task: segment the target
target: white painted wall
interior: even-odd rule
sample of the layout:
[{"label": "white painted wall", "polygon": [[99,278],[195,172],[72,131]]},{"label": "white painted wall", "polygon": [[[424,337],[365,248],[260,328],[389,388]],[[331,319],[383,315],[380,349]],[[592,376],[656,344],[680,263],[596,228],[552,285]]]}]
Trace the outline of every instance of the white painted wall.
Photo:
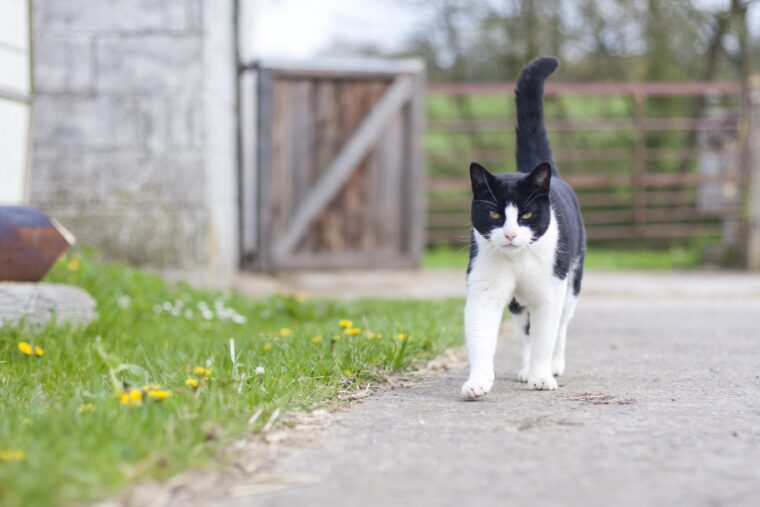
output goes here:
[{"label": "white painted wall", "polygon": [[0,0],[0,204],[18,204],[26,200],[30,105],[22,99],[28,99],[31,93],[30,72],[29,0]]}]

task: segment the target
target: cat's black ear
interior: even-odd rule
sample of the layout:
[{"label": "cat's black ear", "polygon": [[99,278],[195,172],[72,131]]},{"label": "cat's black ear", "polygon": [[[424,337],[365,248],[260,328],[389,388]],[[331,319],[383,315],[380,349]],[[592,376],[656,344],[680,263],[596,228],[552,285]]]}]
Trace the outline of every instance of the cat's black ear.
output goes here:
[{"label": "cat's black ear", "polygon": [[472,162],[470,166],[470,175],[473,194],[484,192],[490,193],[491,191],[492,183],[495,179],[491,173],[485,168],[476,162]]},{"label": "cat's black ear", "polygon": [[551,174],[551,165],[548,163],[543,163],[539,165],[530,173],[528,177],[534,187],[536,187],[545,193],[548,193],[550,188]]}]

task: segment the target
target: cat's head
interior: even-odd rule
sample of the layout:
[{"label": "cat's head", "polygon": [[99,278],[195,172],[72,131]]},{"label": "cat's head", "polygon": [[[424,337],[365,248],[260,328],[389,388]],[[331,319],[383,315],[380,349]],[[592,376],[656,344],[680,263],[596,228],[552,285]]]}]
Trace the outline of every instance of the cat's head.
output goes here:
[{"label": "cat's head", "polygon": [[493,175],[478,163],[472,163],[470,169],[473,197],[471,209],[471,218],[474,229],[499,250],[509,254],[519,251],[528,245],[536,241],[546,233],[550,223],[551,211],[549,199],[549,193],[551,178],[551,166],[547,163],[540,164],[530,173],[513,173]]}]

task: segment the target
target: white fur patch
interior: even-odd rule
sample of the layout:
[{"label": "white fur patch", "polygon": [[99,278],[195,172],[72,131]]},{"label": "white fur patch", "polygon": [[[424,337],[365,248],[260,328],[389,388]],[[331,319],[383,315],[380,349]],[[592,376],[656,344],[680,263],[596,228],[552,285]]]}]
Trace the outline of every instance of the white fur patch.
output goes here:
[{"label": "white fur patch", "polygon": [[527,226],[520,225],[518,221],[519,211],[516,205],[512,204],[505,207],[505,220],[502,226],[493,228],[489,236],[492,244],[502,249],[506,253],[511,254],[516,252],[530,244],[533,236],[533,231]]}]

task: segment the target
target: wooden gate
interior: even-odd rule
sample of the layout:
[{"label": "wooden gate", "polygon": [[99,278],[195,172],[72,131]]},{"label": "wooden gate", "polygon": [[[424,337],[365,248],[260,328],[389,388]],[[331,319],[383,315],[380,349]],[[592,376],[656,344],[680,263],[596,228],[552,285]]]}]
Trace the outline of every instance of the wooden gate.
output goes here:
[{"label": "wooden gate", "polygon": [[274,271],[291,269],[413,267],[419,264],[424,243],[425,191],[423,148],[424,122],[424,66],[418,61],[383,61],[341,66],[323,64],[295,65],[261,62],[250,67],[257,79],[256,147],[255,164],[243,163],[243,193],[242,238],[244,267],[258,271]]}]

